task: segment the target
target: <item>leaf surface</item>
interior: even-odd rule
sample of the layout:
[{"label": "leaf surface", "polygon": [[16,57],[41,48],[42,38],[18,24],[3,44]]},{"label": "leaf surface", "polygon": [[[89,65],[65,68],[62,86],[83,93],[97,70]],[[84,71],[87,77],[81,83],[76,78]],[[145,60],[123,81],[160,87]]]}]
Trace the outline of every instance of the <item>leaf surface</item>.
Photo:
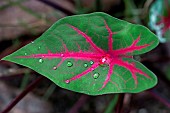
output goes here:
[{"label": "leaf surface", "polygon": [[61,87],[74,91],[91,95],[98,95],[110,93],[122,93],[127,92],[136,93],[150,88],[156,85],[157,79],[155,75],[143,65],[139,62],[133,59],[133,55],[137,55],[145,53],[151,50],[157,46],[159,42],[156,36],[146,28],[140,25],[136,25],[120,20],[109,15],[104,13],[97,12],[97,13],[86,14],[66,17],[58,21],[47,30],[44,34],[34,41],[8,56],[2,59],[26,66],[30,68],[43,75]]}]

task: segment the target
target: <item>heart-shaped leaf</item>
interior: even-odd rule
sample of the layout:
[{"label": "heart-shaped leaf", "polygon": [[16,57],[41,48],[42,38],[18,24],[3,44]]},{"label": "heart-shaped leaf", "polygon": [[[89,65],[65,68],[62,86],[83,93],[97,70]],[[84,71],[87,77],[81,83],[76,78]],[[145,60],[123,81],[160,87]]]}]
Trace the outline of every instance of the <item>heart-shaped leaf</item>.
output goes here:
[{"label": "heart-shaped leaf", "polygon": [[2,59],[9,61],[17,63],[28,67],[32,69],[45,76],[55,83],[61,87],[74,91],[83,93],[91,95],[99,95],[109,93],[118,93],[129,92],[136,93],[147,89],[152,87],[156,85],[157,79],[155,75],[143,65],[137,61],[133,60],[133,55],[137,55],[148,52],[157,46],[159,41],[158,41],[157,37],[146,28],[142,26],[129,23],[115,18],[108,15],[104,13],[97,12],[97,13],[86,14],[82,15],[70,16],[62,19],[58,21],[52,26],[41,36],[33,42],[27,45],[19,50],[8,56]]}]

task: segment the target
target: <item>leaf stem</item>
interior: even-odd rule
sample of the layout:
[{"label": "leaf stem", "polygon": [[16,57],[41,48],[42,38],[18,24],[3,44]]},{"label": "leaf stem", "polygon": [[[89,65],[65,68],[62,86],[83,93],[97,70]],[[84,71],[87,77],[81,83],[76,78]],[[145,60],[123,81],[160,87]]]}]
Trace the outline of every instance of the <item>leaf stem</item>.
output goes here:
[{"label": "leaf stem", "polygon": [[95,5],[96,8],[96,11],[102,11],[102,5],[101,0],[96,0],[95,3],[96,7]]},{"label": "leaf stem", "polygon": [[164,98],[155,91],[153,90],[149,90],[148,93],[156,99],[160,101],[162,103],[169,108],[170,108],[170,102],[168,101],[166,101],[168,100]]},{"label": "leaf stem", "polygon": [[42,98],[42,99],[47,101],[52,94],[55,90],[57,86],[55,85],[57,84],[52,83],[49,87],[46,92]]},{"label": "leaf stem", "polygon": [[87,100],[88,98],[89,100],[89,96],[87,95],[81,95],[81,97],[79,99],[73,106],[68,113],[78,113],[78,110],[84,105]]},{"label": "leaf stem", "polygon": [[113,113],[113,109],[115,108],[116,104],[118,101],[118,99],[119,95],[117,94],[115,94],[113,98],[112,98],[105,111],[103,112],[106,113]]},{"label": "leaf stem", "polygon": [[11,102],[1,113],[8,113],[18,102],[32,90],[33,90],[38,83],[45,77],[42,76],[38,78],[37,79],[27,86],[28,87],[24,90]]},{"label": "leaf stem", "polygon": [[37,0],[52,7],[55,9],[59,10],[68,15],[68,16],[73,15],[74,15],[74,13],[64,8],[57,4],[52,2],[53,1],[45,0]]},{"label": "leaf stem", "polygon": [[117,103],[116,108],[116,112],[114,113],[121,113],[123,107],[124,95],[125,94],[119,94],[118,102]]}]

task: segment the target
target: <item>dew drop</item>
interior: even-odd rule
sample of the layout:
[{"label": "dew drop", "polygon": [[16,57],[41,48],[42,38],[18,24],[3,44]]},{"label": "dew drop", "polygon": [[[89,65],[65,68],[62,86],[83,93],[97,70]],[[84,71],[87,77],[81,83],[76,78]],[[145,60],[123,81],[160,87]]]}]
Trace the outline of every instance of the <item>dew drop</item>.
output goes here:
[{"label": "dew drop", "polygon": [[100,64],[104,64],[107,60],[107,58],[105,57],[101,59]]},{"label": "dew drop", "polygon": [[58,68],[55,66],[54,65],[53,70],[56,70]]},{"label": "dew drop", "polygon": [[96,73],[93,74],[93,78],[96,79],[100,76],[100,74],[96,72]]},{"label": "dew drop", "polygon": [[70,82],[70,80],[66,80],[65,83],[69,84]]},{"label": "dew drop", "polygon": [[88,66],[88,64],[86,63],[84,63],[84,67],[87,68]]},{"label": "dew drop", "polygon": [[94,68],[91,68],[92,71],[94,71]]},{"label": "dew drop", "polygon": [[43,59],[41,57],[39,60],[40,63],[43,63]]},{"label": "dew drop", "polygon": [[40,45],[38,48],[39,49],[41,49]]},{"label": "dew drop", "polygon": [[32,40],[31,43],[34,43]]},{"label": "dew drop", "polygon": [[92,61],[90,61],[91,66],[93,64],[95,63]]},{"label": "dew drop", "polygon": [[68,61],[67,64],[68,67],[72,67],[73,65],[74,64],[70,61]]},{"label": "dew drop", "polygon": [[61,57],[65,56],[63,55],[65,54],[61,54]]},{"label": "dew drop", "polygon": [[24,53],[24,55],[27,55],[27,53]]}]

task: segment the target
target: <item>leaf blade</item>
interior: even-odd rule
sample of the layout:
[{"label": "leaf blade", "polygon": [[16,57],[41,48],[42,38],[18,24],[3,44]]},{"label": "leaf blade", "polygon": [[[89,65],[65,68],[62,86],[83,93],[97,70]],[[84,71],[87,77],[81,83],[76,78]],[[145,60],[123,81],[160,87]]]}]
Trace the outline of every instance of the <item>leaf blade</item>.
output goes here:
[{"label": "leaf blade", "polygon": [[[67,17],[62,19],[57,22],[51,27],[39,38],[34,41],[34,43],[31,43],[22,48],[10,55],[2,59],[16,63],[28,67],[45,76],[59,86],[70,90],[87,94],[92,95],[99,95],[109,93],[120,93],[127,92],[136,93],[147,89],[153,87],[157,83],[157,79],[155,75],[140,63],[129,58],[126,57],[145,53],[151,50],[157,46],[159,41],[158,41],[157,37],[146,28],[139,25],[134,25],[124,21],[115,18],[108,15],[104,13],[94,13]],[[114,72],[110,71],[111,75],[108,75],[109,66],[104,63],[111,65],[107,59],[115,59],[117,62],[120,58],[125,62],[133,62],[140,69],[147,73],[152,79],[150,82],[146,76],[136,75],[139,79],[138,84],[136,85],[132,75],[128,70],[117,64],[114,64],[113,71]],[[136,41],[140,35],[140,40],[133,45],[140,46],[146,44],[150,44],[144,48],[134,51],[130,52],[130,54],[126,54],[123,56],[118,55],[114,56],[114,51],[120,49],[129,47]],[[114,35],[112,37],[113,41],[113,45],[108,42],[109,33],[114,32]],[[110,76],[112,81],[110,82],[109,77],[103,88],[103,83],[108,76]],[[92,76],[96,73],[98,73],[101,75],[96,79]],[[71,82],[66,83],[65,81],[71,78],[75,79]],[[111,47],[109,45],[113,46],[113,52],[113,53],[109,52],[105,54],[108,50],[112,51]],[[123,76],[119,76],[116,74],[121,74],[125,72],[127,73]],[[73,63],[73,65],[68,67],[67,64],[69,62]],[[94,71],[92,68],[95,63],[97,67]],[[130,79],[127,84],[123,78]],[[75,75],[79,75],[84,72],[87,72],[84,74],[80,77]],[[143,83],[142,78],[146,81],[145,85],[141,84]],[[61,65],[55,69],[53,68],[59,64]],[[74,29],[67,25],[75,26]],[[89,64],[92,59],[94,64]],[[97,50],[96,47],[103,49],[101,50]],[[85,64],[89,65],[86,67],[83,65]],[[109,27],[107,29],[106,23]],[[135,70],[133,67],[132,72]],[[107,55],[104,58],[103,55]],[[60,62],[63,60],[62,64]],[[86,71],[89,69],[91,71]],[[110,27],[110,32],[108,32],[109,30]],[[89,36],[89,38],[86,37]]]}]

